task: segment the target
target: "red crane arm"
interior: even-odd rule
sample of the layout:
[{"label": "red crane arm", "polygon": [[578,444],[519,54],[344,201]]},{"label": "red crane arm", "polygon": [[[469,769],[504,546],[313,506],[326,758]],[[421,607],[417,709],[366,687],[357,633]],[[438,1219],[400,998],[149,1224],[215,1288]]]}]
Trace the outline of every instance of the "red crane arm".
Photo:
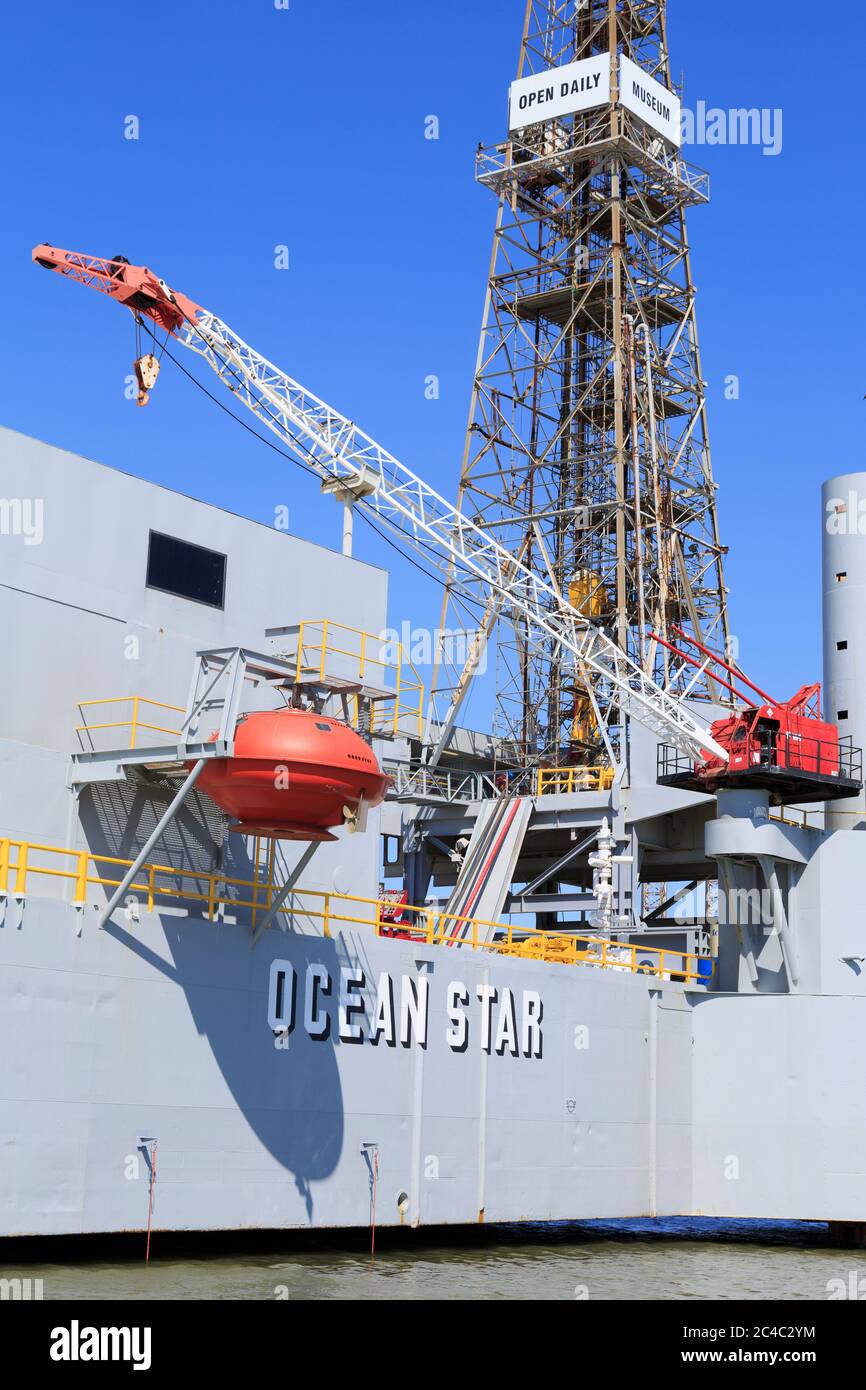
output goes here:
[{"label": "red crane arm", "polygon": [[[652,632],[652,640],[659,643],[680,659],[701,671],[706,663],[701,663],[690,654],[675,647],[658,633]],[[714,672],[713,679],[731,693],[738,699],[748,703],[742,693],[722,677]]]},{"label": "red crane arm", "polygon": [[688,634],[680,627],[674,626],[673,631],[681,639],[689,643],[712,660],[717,667],[726,671],[735,679],[741,682],[749,689],[761,697],[762,702],[769,705],[782,703],[775,700],[752,682],[738,669],[724,661],[720,656],[709,649],[694,637]]},{"label": "red crane arm", "polygon": [[821,720],[820,696],[821,692],[821,683],[813,683],[804,686],[796,693],[788,703],[788,707],[792,713]]},{"label": "red crane arm", "polygon": [[134,315],[147,317],[174,335],[186,322],[193,321],[202,311],[201,307],[183,295],[173,291],[167,284],[146,267],[132,266],[124,257],[102,258],[69,251],[43,244],[33,248],[32,259],[37,264],[105,294],[130,309]]}]

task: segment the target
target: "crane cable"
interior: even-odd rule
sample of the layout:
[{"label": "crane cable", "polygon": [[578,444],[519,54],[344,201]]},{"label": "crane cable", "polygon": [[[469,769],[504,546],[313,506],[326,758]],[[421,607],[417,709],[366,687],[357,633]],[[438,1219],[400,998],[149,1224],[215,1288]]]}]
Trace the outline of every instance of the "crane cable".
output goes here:
[{"label": "crane cable", "polygon": [[[214,394],[169,351],[166,340],[162,345],[162,352],[191,382],[232,419],[260,442],[309,475],[320,480],[318,471],[255,430],[246,420],[236,414]],[[384,532],[361,506],[359,510],[362,518],[375,534],[422,574],[445,589],[449,587],[447,581],[424,567]],[[228,362],[208,343],[211,350],[226,370],[235,375],[241,385],[243,380]],[[481,615],[483,606],[464,594],[462,598],[465,604],[474,608]],[[155,345],[159,346],[156,336],[148,324],[140,321],[153,340]],[[312,458],[311,451],[298,440],[297,447]],[[278,424],[278,418],[264,407],[260,407]],[[419,538],[416,543],[426,550],[431,548]]]}]

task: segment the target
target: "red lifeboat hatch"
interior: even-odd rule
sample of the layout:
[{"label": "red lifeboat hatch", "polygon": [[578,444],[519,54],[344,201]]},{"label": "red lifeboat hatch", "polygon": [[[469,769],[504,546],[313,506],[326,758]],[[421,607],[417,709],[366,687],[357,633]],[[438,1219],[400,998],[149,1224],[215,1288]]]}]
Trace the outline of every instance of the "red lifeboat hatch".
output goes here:
[{"label": "red lifeboat hatch", "polygon": [[234,756],[207,762],[197,783],[223,811],[238,821],[231,829],[240,834],[301,841],[328,841],[337,838],[329,832],[345,823],[347,810],[353,813],[363,801],[369,808],[381,804],[390,783],[368,744],[345,723],[309,711],[286,709],[244,715],[235,731]]}]

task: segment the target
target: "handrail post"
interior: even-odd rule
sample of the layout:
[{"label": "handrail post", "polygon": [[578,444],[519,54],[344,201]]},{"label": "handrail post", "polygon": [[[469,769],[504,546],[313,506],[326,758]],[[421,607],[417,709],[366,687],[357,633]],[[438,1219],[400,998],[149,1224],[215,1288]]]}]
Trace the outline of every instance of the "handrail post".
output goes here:
[{"label": "handrail post", "polygon": [[8,837],[0,840],[0,893],[6,893],[8,889],[8,879],[10,859],[10,851],[11,843]]},{"label": "handrail post", "polygon": [[77,868],[75,884],[75,891],[73,901],[76,905],[86,903],[87,883],[87,873],[89,856],[87,851],[80,851],[77,857]]},{"label": "handrail post", "polygon": [[435,931],[434,924],[434,917],[433,910],[428,907],[426,915],[427,919],[426,940],[426,944],[431,945],[434,943],[434,935]]},{"label": "handrail post", "polygon": [[15,894],[19,896],[24,896],[26,889],[26,884],[28,868],[29,845],[25,842],[19,844],[18,851],[18,857],[16,869],[15,890]]},{"label": "handrail post", "polygon": [[131,750],[135,749],[137,736],[138,717],[139,705],[139,695],[133,696],[133,705],[130,747]]},{"label": "handrail post", "polygon": [[256,834],[253,838],[253,872],[251,910],[251,928],[255,930],[258,908],[259,874],[260,866],[259,862],[260,852],[260,836]]},{"label": "handrail post", "polygon": [[331,894],[327,891],[324,895],[323,922],[323,936],[330,939],[330,902]]}]

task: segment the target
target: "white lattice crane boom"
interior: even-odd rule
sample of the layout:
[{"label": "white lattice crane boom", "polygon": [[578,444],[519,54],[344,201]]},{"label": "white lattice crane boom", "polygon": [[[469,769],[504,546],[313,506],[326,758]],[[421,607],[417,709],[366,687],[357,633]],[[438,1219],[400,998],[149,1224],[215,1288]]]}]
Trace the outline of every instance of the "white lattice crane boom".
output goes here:
[{"label": "white lattice crane boom", "polygon": [[592,671],[598,695],[645,725],[663,741],[696,758],[702,751],[727,762],[728,753],[712,736],[706,724],[677,695],[658,686],[616,643],[572,608],[555,586],[531,571],[362,430],[252,348],[216,316],[172,289],[146,268],[132,266],[122,258],[100,259],[40,244],[32,254],[37,263],[109,295],[140,317],[147,317],[205,359],[232,394],[324,481],[339,484],[362,507],[442,570],[467,598],[486,604],[493,597],[502,609],[521,616],[541,638],[551,639],[573,658],[577,673]]}]

